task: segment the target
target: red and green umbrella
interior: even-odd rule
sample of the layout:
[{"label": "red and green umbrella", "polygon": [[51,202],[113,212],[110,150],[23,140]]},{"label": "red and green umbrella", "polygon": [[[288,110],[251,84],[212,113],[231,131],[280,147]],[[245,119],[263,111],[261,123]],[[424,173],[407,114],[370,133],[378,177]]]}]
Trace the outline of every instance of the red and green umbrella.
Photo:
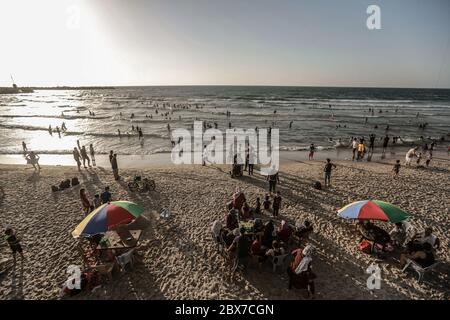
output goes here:
[{"label": "red and green umbrella", "polygon": [[344,207],[338,211],[338,216],[348,219],[369,220],[374,220],[387,221],[392,223],[396,223],[407,219],[411,216],[402,210],[398,207],[392,204],[383,201],[375,200],[366,200],[354,202]]},{"label": "red and green umbrella", "polygon": [[88,237],[96,234],[103,233],[113,229],[119,225],[130,223],[143,213],[144,209],[135,203],[127,201],[114,201],[109,203],[101,205],[101,206],[91,212],[75,229],[72,233],[73,237],[77,238],[81,236]]}]

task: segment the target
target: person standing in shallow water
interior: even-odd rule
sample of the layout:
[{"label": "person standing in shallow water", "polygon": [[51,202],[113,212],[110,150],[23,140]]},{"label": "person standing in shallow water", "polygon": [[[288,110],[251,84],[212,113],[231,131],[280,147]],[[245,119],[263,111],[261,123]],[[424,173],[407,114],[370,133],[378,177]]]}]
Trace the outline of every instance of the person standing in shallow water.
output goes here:
[{"label": "person standing in shallow water", "polygon": [[400,162],[400,160],[396,160],[396,162],[393,167],[392,171],[393,173],[393,177],[396,178],[398,177],[401,165]]},{"label": "person standing in shallow water", "polygon": [[383,148],[382,153],[385,154],[388,144],[388,143],[390,139],[388,135],[386,135],[383,140]]},{"label": "person standing in shallow water", "polygon": [[372,152],[373,154],[374,149],[374,145],[376,136],[373,134],[372,133],[369,137],[369,152]]},{"label": "person standing in shallow water", "polygon": [[311,143],[310,147],[309,148],[310,151],[309,155],[308,159],[309,157],[309,160],[313,160],[314,154],[316,149],[314,145],[314,143]]},{"label": "person standing in shallow water", "polygon": [[24,156],[28,150],[27,147],[26,143],[23,141],[22,140],[22,145]]}]

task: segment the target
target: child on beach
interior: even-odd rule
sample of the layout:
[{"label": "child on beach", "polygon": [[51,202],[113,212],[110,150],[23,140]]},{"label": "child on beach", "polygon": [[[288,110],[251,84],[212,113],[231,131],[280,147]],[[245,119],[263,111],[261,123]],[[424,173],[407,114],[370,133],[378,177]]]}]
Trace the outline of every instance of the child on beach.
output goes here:
[{"label": "child on beach", "polygon": [[105,190],[101,195],[101,200],[103,204],[110,202],[112,197],[111,193],[109,191],[109,186],[107,186],[106,185]]},{"label": "child on beach", "polygon": [[5,231],[5,239],[8,243],[13,254],[14,262],[16,259],[16,253],[18,252],[21,256],[22,260],[24,257],[22,248],[20,244],[20,240],[17,238],[16,234],[13,229],[9,228],[8,227]]},{"label": "child on beach", "polygon": [[417,166],[419,166],[422,158],[422,153],[419,152],[417,155],[417,158],[416,162]]},{"label": "child on beach", "polygon": [[326,163],[324,167],[325,177],[325,186],[331,186],[331,176],[332,168],[336,168],[336,165],[330,162],[332,161],[328,158],[326,159]]},{"label": "child on beach", "polygon": [[278,216],[279,210],[281,206],[281,203],[282,199],[280,195],[280,191],[277,191],[277,192],[274,198],[273,199],[273,216],[276,217]]},{"label": "child on beach", "polygon": [[91,205],[88,199],[84,188],[80,189],[80,199],[82,204],[83,210],[86,216],[90,211],[91,209]]},{"label": "child on beach", "polygon": [[94,208],[99,208],[97,207],[101,206],[102,202],[99,194],[95,194],[94,196],[93,203]]},{"label": "child on beach", "polygon": [[426,167],[429,167],[430,163],[432,159],[432,155],[430,154],[428,154],[426,162]]},{"label": "child on beach", "polygon": [[269,210],[271,205],[271,202],[268,194],[266,194],[265,197],[265,199],[263,203],[264,209],[265,210]]},{"label": "child on beach", "polygon": [[355,160],[356,152],[357,154],[358,143],[356,138],[353,138],[351,145],[352,149],[352,160]]},{"label": "child on beach", "polygon": [[398,177],[399,171],[401,166],[400,164],[400,160],[396,160],[396,164],[395,162],[394,166],[392,170],[394,175],[394,178]]}]

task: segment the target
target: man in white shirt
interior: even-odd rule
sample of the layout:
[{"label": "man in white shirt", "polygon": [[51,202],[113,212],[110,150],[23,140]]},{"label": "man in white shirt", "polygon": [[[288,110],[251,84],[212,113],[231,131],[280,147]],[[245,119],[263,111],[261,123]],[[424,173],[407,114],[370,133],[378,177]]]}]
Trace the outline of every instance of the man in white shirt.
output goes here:
[{"label": "man in white shirt", "polygon": [[352,142],[352,151],[353,155],[352,160],[355,160],[356,152],[357,154],[358,143],[356,138],[354,138]]},{"label": "man in white shirt", "polygon": [[419,147],[417,147],[410,149],[406,154],[405,161],[405,165],[410,165],[411,162],[413,157],[416,156],[416,152],[418,148]]},{"label": "man in white shirt", "polygon": [[222,224],[220,220],[218,219],[216,219],[213,223],[211,229],[212,232],[216,238],[217,239],[219,238],[221,229],[222,229]]},{"label": "man in white shirt", "polygon": [[430,244],[433,250],[435,250],[439,249],[440,245],[440,240],[432,233],[433,231],[431,227],[427,227],[424,232],[416,234],[413,238],[413,240],[408,246],[409,251],[418,251],[422,249],[423,244],[428,243]]}]

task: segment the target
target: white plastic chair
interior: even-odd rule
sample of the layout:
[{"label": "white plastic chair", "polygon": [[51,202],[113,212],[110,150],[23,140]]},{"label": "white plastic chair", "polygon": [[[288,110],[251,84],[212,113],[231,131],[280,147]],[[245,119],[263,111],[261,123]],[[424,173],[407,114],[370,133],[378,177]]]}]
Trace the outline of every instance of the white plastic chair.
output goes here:
[{"label": "white plastic chair", "polygon": [[134,248],[129,251],[117,257],[116,258],[117,262],[123,271],[126,267],[129,263],[133,268],[135,259],[134,257],[134,253],[135,249]]},{"label": "white plastic chair", "polygon": [[272,262],[273,270],[274,274],[276,271],[277,267],[282,267],[286,265],[288,261],[290,254],[288,253],[286,254],[275,256],[273,256],[271,262]]},{"label": "white plastic chair", "polygon": [[418,273],[419,277],[418,281],[421,282],[426,272],[427,273],[428,273],[435,269],[440,263],[441,262],[437,261],[433,264],[429,266],[424,268],[414,261],[410,259],[408,259],[406,264],[402,271],[404,272],[408,267],[410,267],[415,271]]}]

